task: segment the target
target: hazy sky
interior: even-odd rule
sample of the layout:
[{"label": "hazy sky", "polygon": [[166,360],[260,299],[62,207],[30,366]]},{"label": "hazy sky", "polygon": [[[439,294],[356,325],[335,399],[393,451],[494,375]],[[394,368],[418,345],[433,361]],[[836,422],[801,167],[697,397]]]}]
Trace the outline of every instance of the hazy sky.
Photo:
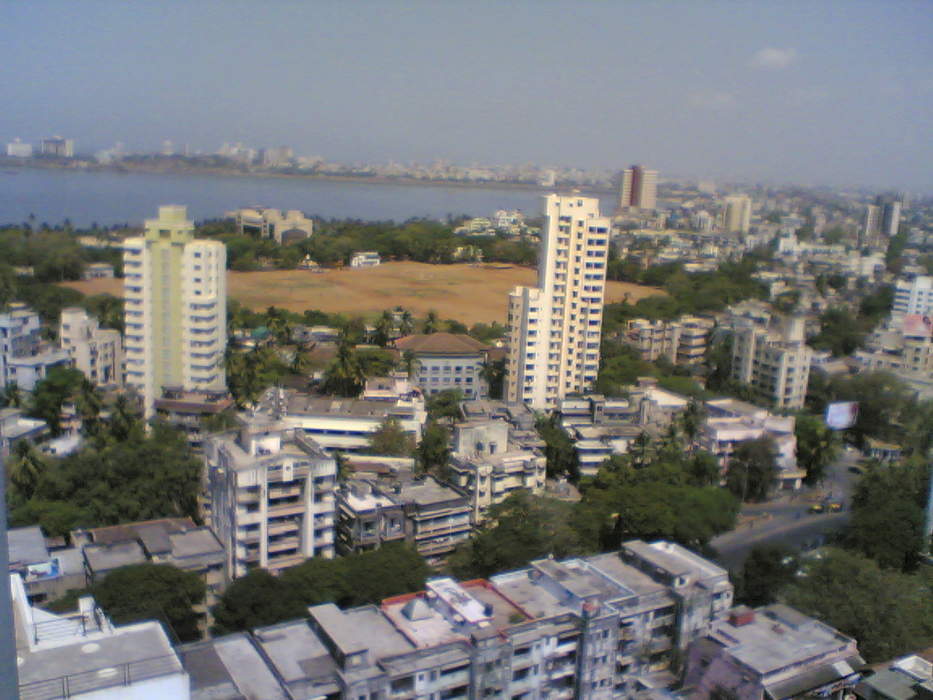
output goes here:
[{"label": "hazy sky", "polygon": [[301,154],[343,161],[429,161],[440,157],[459,163],[531,163],[614,168],[641,161],[667,174],[810,184],[863,184],[933,191],[933,1],[630,2],[452,2],[118,2],[3,1],[0,17],[0,141],[59,133],[76,138],[79,151],[92,151],[122,140],[128,149],[156,150],[164,139],[213,152],[226,140],[260,146],[288,144]]}]

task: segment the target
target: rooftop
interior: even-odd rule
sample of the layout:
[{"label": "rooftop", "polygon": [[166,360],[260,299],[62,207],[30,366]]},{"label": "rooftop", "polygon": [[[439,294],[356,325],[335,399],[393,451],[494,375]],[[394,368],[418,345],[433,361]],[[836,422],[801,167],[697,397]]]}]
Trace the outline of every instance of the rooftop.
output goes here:
[{"label": "rooftop", "polygon": [[430,334],[406,336],[395,341],[394,346],[401,351],[410,351],[417,354],[460,355],[481,353],[489,349],[487,345],[465,334],[455,334],[443,332]]},{"label": "rooftop", "polygon": [[49,561],[50,556],[43,535],[39,525],[9,529],[7,533],[10,565],[25,565]]},{"label": "rooftop", "polygon": [[271,700],[286,700],[287,696],[263,659],[246,634],[238,633],[213,640],[185,645],[177,650],[190,679],[191,700],[240,700],[244,698],[260,698]]}]

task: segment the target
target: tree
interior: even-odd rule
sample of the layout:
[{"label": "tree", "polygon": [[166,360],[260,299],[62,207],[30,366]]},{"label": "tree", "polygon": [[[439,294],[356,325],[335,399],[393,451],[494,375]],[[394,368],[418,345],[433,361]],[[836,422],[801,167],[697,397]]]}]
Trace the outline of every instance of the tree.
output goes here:
[{"label": "tree", "polygon": [[408,378],[412,379],[414,374],[416,374],[420,364],[414,352],[410,350],[404,350],[400,363],[400,368],[404,370]]},{"label": "tree", "polygon": [[358,395],[361,390],[365,380],[365,376],[351,344],[346,337],[342,337],[338,345],[336,357],[326,371],[324,379],[324,390],[329,393],[349,397]]},{"label": "tree", "polygon": [[798,560],[789,549],[779,545],[755,546],[746,557],[741,574],[736,583],[737,592],[736,601],[754,608],[775,603],[779,591],[794,581],[798,568]]},{"label": "tree", "polygon": [[852,515],[844,537],[845,544],[872,558],[882,567],[910,571],[919,564],[924,546],[923,525],[931,465],[923,458],[917,458],[898,465],[872,467],[859,479],[852,497]]},{"label": "tree", "polygon": [[503,395],[504,384],[507,371],[505,358],[491,361],[487,360],[483,362],[480,372],[480,378],[487,383],[489,396],[492,399],[501,399]]},{"label": "tree", "polygon": [[423,325],[423,334],[432,334],[438,332],[439,328],[440,322],[437,312],[433,310],[429,310]]},{"label": "tree", "polygon": [[798,465],[806,471],[805,483],[812,486],[822,482],[827,469],[836,457],[838,453],[839,441],[836,433],[829,429],[821,419],[805,414],[797,415],[795,426],[795,432],[797,443],[797,457]]},{"label": "tree", "polygon": [[401,424],[396,418],[388,417],[382,423],[378,429],[370,435],[369,448],[374,454],[393,456],[410,456],[414,449],[414,438],[402,428]]},{"label": "tree", "polygon": [[830,401],[853,401],[859,403],[859,412],[854,426],[846,431],[853,442],[860,447],[864,447],[868,437],[895,442],[901,439],[903,432],[902,427],[906,417],[916,405],[912,391],[903,381],[893,374],[882,371],[875,371],[862,373],[852,376],[836,376],[831,379],[827,391],[827,395]]},{"label": "tree", "polygon": [[6,466],[7,476],[14,490],[15,495],[23,501],[30,499],[34,494],[39,481],[46,469],[47,465],[41,454],[29,440],[21,439],[15,443],[11,454],[7,460]]},{"label": "tree", "polygon": [[578,456],[573,441],[561,426],[555,413],[547,417],[542,417],[537,420],[536,427],[538,434],[545,442],[546,469],[548,478],[554,478],[565,476],[575,480],[579,477],[579,467]]},{"label": "tree", "polygon": [[22,391],[17,382],[11,381],[3,388],[2,395],[2,402],[4,406],[6,406],[18,408],[22,406],[23,398]]},{"label": "tree", "polygon": [[433,419],[428,422],[423,431],[422,438],[416,449],[416,457],[422,471],[432,473],[441,478],[446,478],[446,470],[451,451],[449,442],[450,436],[448,429]]},{"label": "tree", "polygon": [[375,335],[374,342],[381,347],[386,347],[391,339],[395,329],[395,322],[394,317],[391,311],[385,310],[382,314],[376,324],[375,329]]},{"label": "tree", "polygon": [[448,389],[437,393],[429,397],[427,403],[428,416],[435,420],[447,419],[451,424],[462,417],[460,405],[463,400],[463,395],[461,391],[457,389]]},{"label": "tree", "polygon": [[743,500],[761,501],[765,500],[777,476],[777,450],[773,441],[769,436],[743,442],[737,446],[727,466],[726,485],[732,493]]},{"label": "tree", "polygon": [[197,573],[183,571],[167,564],[144,563],[119,568],[111,572],[101,581],[92,585],[92,592],[97,602],[116,625],[155,619],[164,623],[172,630],[180,641],[191,641],[201,638],[198,628],[199,616],[192,607],[202,603],[205,597],[205,584]]},{"label": "tree", "polygon": [[680,415],[679,420],[680,426],[685,438],[688,449],[692,450],[699,435],[706,417],[706,410],[703,403],[695,399],[691,399],[686,408]]},{"label": "tree", "polygon": [[30,402],[29,415],[43,420],[48,424],[53,435],[59,435],[61,431],[60,423],[62,408],[65,402],[76,394],[85,380],[83,373],[75,368],[54,367],[48,371],[47,376],[36,384]]},{"label": "tree", "polygon": [[858,640],[859,650],[870,663],[880,662],[929,646],[933,640],[933,579],[928,569],[921,570],[919,576],[881,570],[875,562],[856,553],[835,549],[821,550],[821,558],[808,560],[803,567],[802,575],[780,593],[782,601]]},{"label": "tree", "polygon": [[235,580],[229,585],[218,602],[212,609],[214,619],[213,634],[220,635],[256,628],[306,616],[307,609],[298,598],[293,586],[263,569],[256,568],[249,571],[246,576]]},{"label": "tree", "polygon": [[534,560],[552,554],[558,559],[586,552],[587,548],[572,525],[573,508],[571,504],[547,497],[534,496],[526,491],[516,491],[504,501],[490,508],[486,524],[470,540],[459,547],[451,557],[450,566],[455,575],[462,578],[488,577],[494,573],[523,566]]}]

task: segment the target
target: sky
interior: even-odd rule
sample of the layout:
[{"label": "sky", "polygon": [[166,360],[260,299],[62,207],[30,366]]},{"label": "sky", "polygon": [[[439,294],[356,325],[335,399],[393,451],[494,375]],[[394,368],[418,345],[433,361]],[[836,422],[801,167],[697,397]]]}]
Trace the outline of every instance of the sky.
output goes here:
[{"label": "sky", "polygon": [[130,150],[158,150],[165,139],[208,153],[237,140],[255,147],[289,145],[299,153],[343,162],[428,162],[441,158],[458,164],[533,164],[614,169],[641,162],[668,176],[782,184],[888,187],[933,193],[933,0],[733,2],[615,1],[407,2],[237,2],[4,1],[0,15],[0,142],[59,134],[75,138],[79,152],[92,152],[120,141]]}]

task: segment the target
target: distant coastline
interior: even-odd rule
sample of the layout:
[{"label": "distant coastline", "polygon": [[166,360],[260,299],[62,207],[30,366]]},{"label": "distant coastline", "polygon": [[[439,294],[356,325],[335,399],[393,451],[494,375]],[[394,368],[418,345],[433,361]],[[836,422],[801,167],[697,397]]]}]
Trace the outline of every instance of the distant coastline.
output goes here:
[{"label": "distant coastline", "polygon": [[117,174],[202,175],[210,176],[319,181],[354,184],[383,184],[387,185],[523,191],[546,193],[573,189],[585,194],[605,195],[614,193],[614,189],[571,185],[544,186],[537,184],[512,181],[480,181],[429,179],[354,174],[350,175],[319,173],[289,173],[266,170],[245,170],[210,166],[194,167],[178,163],[126,163],[104,164],[81,160],[24,159],[0,156],[0,174],[15,174],[9,169],[61,170],[71,172],[104,172]]}]

